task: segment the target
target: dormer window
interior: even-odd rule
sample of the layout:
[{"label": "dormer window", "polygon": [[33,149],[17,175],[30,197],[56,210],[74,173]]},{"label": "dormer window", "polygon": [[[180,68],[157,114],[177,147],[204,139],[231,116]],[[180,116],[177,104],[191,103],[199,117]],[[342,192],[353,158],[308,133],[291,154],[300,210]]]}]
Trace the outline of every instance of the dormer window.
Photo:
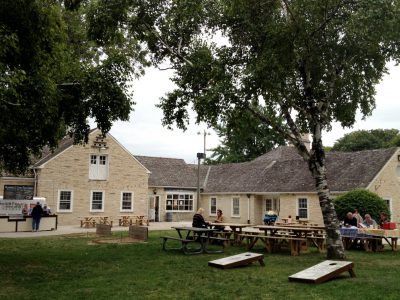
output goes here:
[{"label": "dormer window", "polygon": [[89,179],[94,180],[107,180],[108,176],[108,156],[106,155],[100,155],[92,154],[90,156],[89,175]]}]

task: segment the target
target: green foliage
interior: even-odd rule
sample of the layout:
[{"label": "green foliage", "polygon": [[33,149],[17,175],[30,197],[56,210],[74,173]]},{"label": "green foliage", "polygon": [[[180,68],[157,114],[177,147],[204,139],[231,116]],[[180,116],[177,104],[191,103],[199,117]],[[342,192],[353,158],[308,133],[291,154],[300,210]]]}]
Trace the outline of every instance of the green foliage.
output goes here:
[{"label": "green foliage", "polygon": [[[316,182],[322,210],[327,224],[338,225],[336,214],[330,204],[322,136],[323,130],[330,130],[332,121],[337,121],[344,126],[354,125],[356,112],[360,110],[363,116],[368,116],[375,107],[375,86],[386,72],[386,62],[390,60],[399,61],[400,55],[400,2],[383,0],[333,1],[322,1],[286,0],[282,1],[260,0],[190,0],[184,1],[162,0],[124,1],[131,23],[130,34],[137,34],[136,28],[145,28],[142,34],[156,64],[165,63],[175,70],[175,75],[172,79],[176,88],[163,98],[159,105],[164,113],[163,124],[169,126],[175,123],[180,128],[185,129],[189,119],[188,110],[192,109],[197,113],[196,122],[206,121],[210,127],[219,124],[229,124],[234,111],[250,113],[280,138],[290,141],[306,161]],[[335,240],[339,237],[331,232],[328,256],[342,259],[343,249]],[[308,151],[301,134],[312,134],[312,149]],[[124,23],[116,28],[125,28]]]},{"label": "green foliage", "polygon": [[[159,33],[172,50],[163,52],[168,59],[174,59],[172,63],[177,72],[173,80],[177,88],[163,99],[160,106],[164,111],[164,124],[175,122],[184,129],[188,116],[184,110],[192,103],[199,121],[205,121],[213,125],[220,117],[229,115],[232,110],[237,108],[250,111],[258,118],[269,125],[286,138],[300,132],[310,132],[319,138],[320,130],[329,129],[331,121],[338,121],[344,126],[352,126],[358,108],[365,115],[369,115],[374,107],[375,85],[386,71],[385,62],[390,58],[398,58],[399,52],[397,45],[399,37],[393,30],[398,29],[398,2],[376,1],[364,1],[343,3],[310,1],[220,1],[202,1],[202,7],[179,16],[188,18],[177,23],[169,21],[178,19],[178,9],[170,9],[169,5],[164,6],[163,17],[156,21],[162,25]],[[229,43],[218,44],[207,41],[203,34],[207,29],[221,34]],[[194,26],[188,28],[182,27],[200,8],[205,18],[198,20],[205,30]],[[185,59],[179,59],[178,52],[185,55]],[[281,125],[282,116],[285,120],[286,126]],[[185,53],[177,51],[185,48]],[[182,30],[182,35],[176,34]]]},{"label": "green foliage", "polygon": [[399,130],[395,129],[374,129],[372,130],[362,130],[354,131],[350,133],[346,134],[341,138],[336,141],[332,148],[332,151],[346,151],[344,152],[367,150],[386,148],[393,147],[398,147],[400,144],[400,137]]},{"label": "green foliage", "polygon": [[273,149],[276,145],[275,140],[280,145],[284,145],[284,140],[273,131],[262,123],[252,115],[245,111],[234,111],[235,116],[229,117],[227,123],[215,126],[214,128],[220,138],[221,145],[216,148],[212,149],[213,152],[210,158],[205,159],[207,164],[213,164],[239,162],[249,161]]},{"label": "green foliage", "polygon": [[32,156],[39,155],[43,146],[56,147],[60,139],[67,134],[74,135],[76,142],[86,141],[89,131],[87,118],[94,118],[99,128],[104,132],[109,131],[114,120],[128,120],[132,105],[128,84],[130,79],[142,73],[142,66],[146,65],[145,54],[138,41],[119,32],[115,32],[112,38],[100,40],[89,31],[89,22],[96,13],[96,1],[74,0],[63,1],[43,0],[3,0],[0,9],[0,95],[0,169],[16,172],[24,172],[29,165]]},{"label": "green foliage", "polygon": [[339,218],[343,220],[348,212],[352,212],[357,208],[362,218],[366,214],[370,214],[375,221],[379,222],[379,214],[384,211],[388,216],[390,213],[388,206],[382,198],[376,194],[367,190],[358,189],[346,193],[343,195],[337,197],[334,202],[336,211]]}]

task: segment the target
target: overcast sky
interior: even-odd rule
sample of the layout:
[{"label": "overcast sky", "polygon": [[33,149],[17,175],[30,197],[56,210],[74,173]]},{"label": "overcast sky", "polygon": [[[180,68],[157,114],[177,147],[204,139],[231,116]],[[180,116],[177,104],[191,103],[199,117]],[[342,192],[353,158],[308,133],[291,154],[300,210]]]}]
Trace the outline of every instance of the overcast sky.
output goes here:
[{"label": "overcast sky", "polygon": [[[162,110],[155,106],[166,92],[172,90],[173,86],[169,79],[172,74],[172,71],[161,71],[150,68],[143,77],[134,83],[134,99],[136,104],[128,122],[116,122],[111,129],[111,134],[133,154],[138,155],[178,158],[182,158],[188,163],[196,163],[196,152],[203,152],[204,130],[211,134],[206,136],[206,148],[211,149],[219,144],[218,136],[205,125],[196,125],[193,120],[185,133],[179,129],[169,130],[161,125]],[[376,108],[371,116],[363,121],[359,116],[354,127],[350,129],[342,129],[340,125],[334,124],[331,132],[324,133],[323,138],[324,145],[331,146],[346,133],[356,130],[365,129],[400,129],[399,115],[400,111],[400,102],[398,98],[400,83],[400,68],[390,65],[390,72],[377,87]]]}]

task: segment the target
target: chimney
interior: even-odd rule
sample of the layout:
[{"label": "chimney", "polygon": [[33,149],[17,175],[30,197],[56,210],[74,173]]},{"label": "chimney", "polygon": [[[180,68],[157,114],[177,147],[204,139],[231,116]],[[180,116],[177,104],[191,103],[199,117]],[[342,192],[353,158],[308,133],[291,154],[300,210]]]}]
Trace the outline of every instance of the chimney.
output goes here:
[{"label": "chimney", "polygon": [[303,142],[307,150],[309,151],[311,150],[311,146],[310,135],[309,133],[306,133],[301,135],[302,142]]},{"label": "chimney", "polygon": [[[310,135],[309,133],[303,133],[305,134],[301,134],[301,140],[304,144],[307,150],[309,151],[311,150],[311,146]],[[290,141],[288,144],[288,146],[293,147],[293,145]]]}]

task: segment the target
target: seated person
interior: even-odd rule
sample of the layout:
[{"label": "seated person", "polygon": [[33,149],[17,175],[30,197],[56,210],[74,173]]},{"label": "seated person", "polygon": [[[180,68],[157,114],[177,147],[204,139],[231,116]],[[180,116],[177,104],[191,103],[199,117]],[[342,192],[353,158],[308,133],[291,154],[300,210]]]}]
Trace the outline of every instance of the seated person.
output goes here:
[{"label": "seated person", "polygon": [[204,209],[203,208],[199,208],[196,214],[193,216],[192,227],[204,228],[208,228],[207,227],[209,223],[205,221],[203,216],[201,215],[204,213]]},{"label": "seated person", "polygon": [[357,224],[359,224],[363,222],[364,221],[360,214],[359,215],[358,209],[354,209],[353,214],[353,218],[354,216],[357,220]]},{"label": "seated person", "polygon": [[26,203],[23,207],[21,212],[23,216],[28,216],[29,214],[28,206]]},{"label": "seated person", "polygon": [[[224,217],[222,213],[222,210],[221,209],[217,209],[217,217],[214,221],[214,223],[224,223],[225,221]],[[215,226],[214,228],[220,231],[223,231],[225,228],[225,226]]]},{"label": "seated person", "polygon": [[47,204],[44,204],[43,209],[43,216],[48,216],[49,214],[49,207],[48,209]]},{"label": "seated person", "polygon": [[370,228],[372,229],[377,228],[377,224],[375,220],[373,219],[372,218],[369,214],[366,214],[364,218],[364,222],[362,223],[362,227]]},{"label": "seated person", "polygon": [[292,223],[292,219],[291,215],[288,215],[287,222],[288,223]]},{"label": "seated person", "polygon": [[344,226],[346,227],[350,227],[352,226],[356,227],[358,226],[357,221],[357,220],[353,215],[351,212],[348,212],[344,220]]},{"label": "seated person", "polygon": [[389,223],[390,221],[387,214],[385,212],[381,212],[380,214],[380,218],[379,223],[380,228],[383,228],[383,226],[385,223]]}]

